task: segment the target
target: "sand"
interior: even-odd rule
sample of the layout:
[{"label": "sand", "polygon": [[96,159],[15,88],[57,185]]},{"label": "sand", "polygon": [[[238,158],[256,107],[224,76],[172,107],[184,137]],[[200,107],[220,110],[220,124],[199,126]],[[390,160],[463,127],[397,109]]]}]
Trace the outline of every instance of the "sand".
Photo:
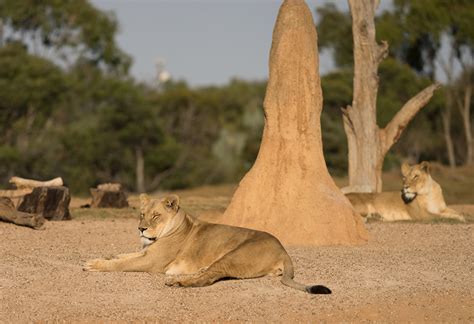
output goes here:
[{"label": "sand", "polygon": [[296,279],[304,283],[325,284],[333,290],[333,295],[311,295],[283,286],[278,279],[268,277],[250,280],[226,280],[204,288],[169,288],[164,285],[164,276],[144,273],[92,273],[82,271],[81,263],[89,258],[110,257],[116,254],[139,250],[135,219],[117,219],[47,222],[45,230],[37,231],[0,222],[0,322],[22,322],[51,320],[70,321],[94,321],[98,320],[208,322],[239,321],[263,322],[368,321],[420,321],[474,322],[474,245],[473,224],[418,224],[414,223],[394,224],[374,223],[366,224],[371,238],[367,245],[356,247],[336,247],[288,248],[296,269]]}]

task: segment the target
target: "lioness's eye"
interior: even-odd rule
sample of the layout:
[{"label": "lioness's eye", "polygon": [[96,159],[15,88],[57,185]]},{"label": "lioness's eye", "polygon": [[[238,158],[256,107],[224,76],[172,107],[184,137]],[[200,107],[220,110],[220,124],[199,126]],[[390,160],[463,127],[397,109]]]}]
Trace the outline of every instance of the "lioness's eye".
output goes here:
[{"label": "lioness's eye", "polygon": [[418,175],[415,175],[413,178],[414,180],[418,178]]},{"label": "lioness's eye", "polygon": [[159,218],[161,215],[157,213],[153,214],[153,219],[155,219],[155,220]]}]

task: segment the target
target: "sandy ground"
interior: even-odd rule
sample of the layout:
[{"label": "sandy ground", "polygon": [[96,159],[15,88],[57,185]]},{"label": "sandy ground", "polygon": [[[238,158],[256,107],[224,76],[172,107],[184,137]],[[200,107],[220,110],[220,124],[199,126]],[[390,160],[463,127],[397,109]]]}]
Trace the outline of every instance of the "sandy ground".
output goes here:
[{"label": "sandy ground", "polygon": [[81,266],[83,260],[139,250],[135,219],[107,219],[99,220],[77,220],[47,223],[45,230],[39,231],[0,222],[0,322],[18,322],[52,320],[71,321],[93,321],[102,320],[212,322],[232,321],[271,322],[357,321],[474,322],[474,224],[392,224],[374,223],[366,224],[372,237],[369,244],[355,247],[288,248],[296,266],[296,279],[304,283],[325,284],[333,290],[333,295],[311,295],[283,286],[277,278],[222,281],[206,288],[169,288],[164,285],[164,276],[144,273],[97,273],[83,272]]}]

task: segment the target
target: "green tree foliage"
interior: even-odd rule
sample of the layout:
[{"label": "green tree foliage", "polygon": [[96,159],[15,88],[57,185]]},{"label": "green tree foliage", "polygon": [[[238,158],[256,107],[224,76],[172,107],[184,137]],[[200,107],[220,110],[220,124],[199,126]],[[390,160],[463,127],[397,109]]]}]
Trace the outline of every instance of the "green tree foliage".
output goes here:
[{"label": "green tree foliage", "polygon": [[[391,10],[382,12],[376,17],[376,31],[378,41],[385,40],[389,43],[389,58],[382,62],[379,69],[380,80],[377,106],[377,121],[382,128],[402,106],[410,98],[428,84],[429,80],[434,80],[435,64],[446,63],[447,58],[441,54],[441,47],[446,45],[462,69],[468,69],[473,59],[474,25],[474,2],[463,0],[446,0],[423,1],[395,0]],[[405,157],[410,156],[413,160],[430,159],[447,162],[441,120],[441,114],[446,105],[446,91],[452,87],[448,86],[443,91],[439,91],[427,106],[415,118],[393,149],[391,154]],[[323,49],[332,49],[335,62],[340,72],[350,74],[353,63],[352,34],[351,16],[349,12],[341,12],[331,3],[317,9],[319,45]],[[330,79],[339,73],[333,73],[323,78],[322,83],[326,101],[331,99],[340,92],[344,98],[347,93]],[[458,154],[462,151],[462,125],[459,116],[453,116],[452,134]],[[350,100],[342,104],[347,106]],[[389,155],[388,160],[394,160]]]},{"label": "green tree foliage", "polygon": [[[40,140],[45,137],[47,129],[52,127],[52,117],[54,110],[58,108],[64,98],[63,95],[66,85],[65,79],[62,71],[52,63],[44,59],[29,55],[21,44],[12,43],[0,49],[0,125],[0,159],[4,175],[11,175],[17,172],[24,172],[33,167],[38,152],[32,139]],[[18,163],[21,159],[22,163]]]},{"label": "green tree foliage", "polygon": [[[61,100],[61,96],[64,91],[64,80],[62,71],[56,66],[47,60],[37,57],[29,55],[21,44],[17,43],[12,43],[0,49],[0,122],[4,125],[11,125],[15,123],[19,123],[24,124],[20,131],[29,131],[35,124],[41,126],[54,109],[54,105]],[[2,136],[6,136],[7,127],[0,130]],[[10,135],[10,140],[14,140]]]},{"label": "green tree foliage", "polygon": [[317,13],[319,17],[319,22],[317,26],[318,30],[318,44],[321,49],[331,49],[335,62],[338,67],[345,67],[353,65],[353,53],[352,30],[352,21],[349,13],[339,11],[335,5],[331,3],[326,3],[324,6],[317,8]]},{"label": "green tree foliage", "polygon": [[[8,178],[13,175],[39,179],[62,176],[74,193],[86,193],[89,188],[103,182],[120,181],[128,190],[137,190],[137,148],[142,152],[146,190],[188,187],[212,183],[237,182],[252,165],[259,149],[264,121],[263,106],[266,83],[232,80],[226,85],[194,88],[181,81],[169,81],[158,89],[134,82],[126,73],[130,61],[114,42],[117,25],[115,18],[94,8],[86,1],[24,1],[2,0],[0,4],[0,20],[4,26],[4,32],[0,39],[0,171],[0,186],[6,187]],[[351,20],[348,13],[339,12],[335,6],[327,5],[319,10],[319,40],[321,48],[332,48],[338,70],[322,77],[324,108],[321,116],[325,159],[332,173],[343,174],[347,171],[347,145],[342,123],[340,108],[352,103],[352,51]],[[415,63],[404,56],[421,35],[416,36],[409,27],[421,14],[424,7],[416,2],[394,1],[394,11],[382,13],[377,20],[377,34],[391,43],[391,56],[381,64],[377,115],[380,126],[384,126],[405,102],[430,82],[422,74]],[[386,160],[389,168],[400,156],[445,161],[439,114],[444,105],[444,95],[440,91],[411,124]],[[453,34],[465,54],[468,42],[464,36],[472,27],[469,23]],[[412,30],[437,34],[433,30],[417,26]],[[457,28],[432,27],[440,34]],[[462,127],[453,127],[456,137],[462,138]],[[57,55],[45,57],[39,47],[53,52]],[[465,25],[465,19],[446,13],[451,18]],[[429,1],[418,1],[428,8],[433,9]],[[461,125],[459,116],[454,116],[453,124]],[[418,47],[419,51],[426,55],[426,48]],[[423,23],[433,19],[434,12]],[[59,59],[64,54],[65,65]],[[461,2],[466,7],[470,2]]]},{"label": "green tree foliage", "polygon": [[[398,28],[402,37],[399,37],[393,52],[400,58],[418,71],[423,72],[433,78],[435,69],[435,61],[439,56],[442,44],[443,35],[448,37],[449,44],[456,57],[461,61],[466,54],[472,59],[474,44],[474,27],[472,23],[474,19],[474,2],[465,0],[448,0],[420,1],[394,0],[395,11],[385,15],[396,24],[398,21]],[[387,28],[384,32],[379,34],[380,37],[389,36],[391,30]]]},{"label": "green tree foliage", "polygon": [[68,61],[80,59],[85,59],[97,65],[102,65],[113,71],[126,72],[130,64],[130,58],[118,48],[114,40],[115,35],[118,29],[118,23],[113,15],[102,12],[94,7],[86,0],[24,0],[20,1],[14,0],[1,0],[0,5],[0,22],[3,22],[4,35],[0,35],[6,39],[0,39],[0,44],[6,41],[19,41],[26,45],[31,45],[37,51],[42,47],[49,48],[55,51],[58,57]]}]

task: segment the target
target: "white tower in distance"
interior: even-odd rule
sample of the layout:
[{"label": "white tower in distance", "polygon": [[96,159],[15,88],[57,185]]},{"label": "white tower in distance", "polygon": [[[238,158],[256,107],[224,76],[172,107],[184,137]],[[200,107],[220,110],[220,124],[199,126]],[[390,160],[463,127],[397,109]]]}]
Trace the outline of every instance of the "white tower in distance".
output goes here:
[{"label": "white tower in distance", "polygon": [[155,77],[155,81],[158,87],[159,88],[160,88],[162,84],[163,84],[171,79],[171,74],[165,69],[166,63],[164,59],[160,57],[157,57],[155,61],[155,66],[156,72]]}]

